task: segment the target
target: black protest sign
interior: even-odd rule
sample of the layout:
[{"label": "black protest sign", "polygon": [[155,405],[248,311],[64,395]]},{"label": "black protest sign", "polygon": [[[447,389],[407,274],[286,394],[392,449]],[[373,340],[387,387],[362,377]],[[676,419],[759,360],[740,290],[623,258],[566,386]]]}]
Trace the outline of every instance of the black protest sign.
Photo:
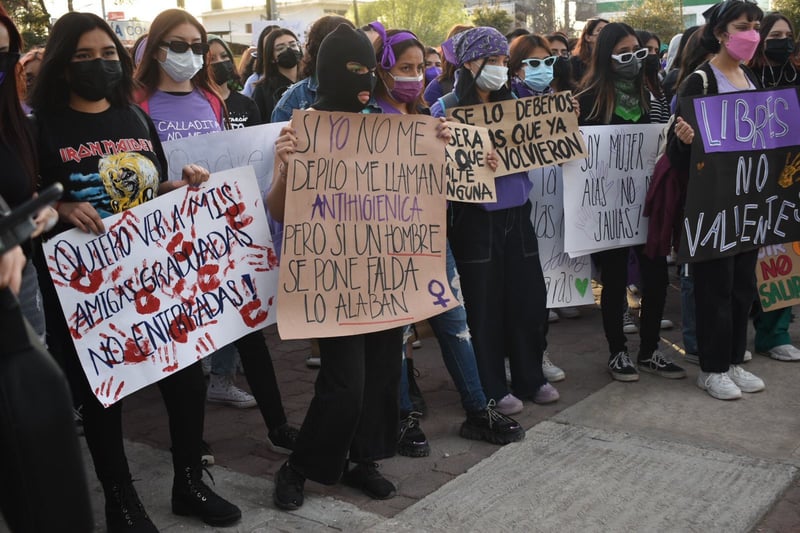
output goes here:
[{"label": "black protest sign", "polygon": [[689,182],[683,221],[683,231],[679,255],[680,259],[687,262],[700,261],[733,255],[767,245],[800,240],[800,104],[796,87],[770,90],[739,92],[683,99],[681,103],[683,118],[691,124],[696,134],[692,145]]}]

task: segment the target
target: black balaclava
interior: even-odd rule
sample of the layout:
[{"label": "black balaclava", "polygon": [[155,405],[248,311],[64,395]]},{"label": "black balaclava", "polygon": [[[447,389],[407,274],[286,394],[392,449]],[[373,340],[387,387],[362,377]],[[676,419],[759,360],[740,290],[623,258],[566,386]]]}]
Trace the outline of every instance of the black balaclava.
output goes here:
[{"label": "black balaclava", "polygon": [[[342,23],[321,42],[316,61],[316,75],[319,85],[317,91],[317,100],[311,105],[315,110],[330,111],[359,112],[366,106],[357,99],[358,92],[369,91],[371,95],[376,81],[375,71],[376,59],[374,48],[364,31],[354,29]],[[370,68],[370,72],[366,74],[358,74],[348,71],[346,64],[352,61]]]}]

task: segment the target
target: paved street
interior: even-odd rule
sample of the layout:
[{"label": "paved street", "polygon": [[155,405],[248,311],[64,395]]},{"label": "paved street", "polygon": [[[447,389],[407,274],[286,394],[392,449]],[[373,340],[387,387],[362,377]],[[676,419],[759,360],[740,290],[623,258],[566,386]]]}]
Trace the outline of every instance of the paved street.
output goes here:
[{"label": "paved street", "polygon": [[[421,387],[431,412],[422,424],[433,448],[430,457],[415,459],[398,456],[382,463],[381,471],[399,487],[396,498],[377,502],[346,486],[326,487],[310,482],[306,486],[306,505],[290,514],[275,509],[271,500],[274,474],[286,457],[268,451],[264,443],[265,428],[259,412],[208,405],[205,436],[214,449],[217,465],[211,468],[219,492],[243,508],[243,522],[224,531],[607,531],[800,532],[800,397],[797,393],[800,363],[781,363],[757,354],[747,368],[766,380],[767,390],[730,403],[712,399],[693,384],[699,368],[687,363],[689,379],[673,381],[645,374],[638,383],[613,382],[605,369],[607,358],[599,309],[584,306],[581,317],[552,323],[548,340],[552,359],[567,372],[567,379],[557,385],[562,400],[548,407],[528,403],[518,419],[528,431],[525,441],[502,448],[459,438],[458,429],[463,417],[457,393],[444,368],[435,338],[425,336],[422,348],[414,352]],[[196,520],[177,517],[170,512],[169,497],[172,477],[165,412],[156,387],[151,387],[125,400],[125,421],[129,459],[138,491],[156,525],[163,531],[193,531],[212,530]],[[304,367],[309,345],[306,341],[280,342],[273,327],[267,335],[290,422],[300,425],[312,393],[316,371]],[[665,315],[679,325],[679,293],[673,280]],[[90,471],[98,530],[103,531],[102,492]],[[681,345],[680,329],[661,332],[666,340]],[[635,356],[639,336],[629,335],[629,351]],[[800,342],[800,325],[792,324],[793,341]],[[666,348],[681,364],[681,354]]]}]

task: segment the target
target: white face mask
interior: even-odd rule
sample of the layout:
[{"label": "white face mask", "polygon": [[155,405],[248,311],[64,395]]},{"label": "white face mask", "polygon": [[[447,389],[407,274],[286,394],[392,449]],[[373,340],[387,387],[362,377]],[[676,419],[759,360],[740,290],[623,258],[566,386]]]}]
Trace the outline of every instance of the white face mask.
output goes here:
[{"label": "white face mask", "polygon": [[491,92],[498,90],[503,87],[508,80],[508,69],[506,66],[494,65],[485,65],[479,76],[476,80],[476,85],[482,90]]},{"label": "white face mask", "polygon": [[166,52],[166,59],[160,62],[161,68],[176,82],[184,82],[191,79],[203,67],[203,56],[195,54],[190,49],[183,53],[177,53],[167,49]]}]

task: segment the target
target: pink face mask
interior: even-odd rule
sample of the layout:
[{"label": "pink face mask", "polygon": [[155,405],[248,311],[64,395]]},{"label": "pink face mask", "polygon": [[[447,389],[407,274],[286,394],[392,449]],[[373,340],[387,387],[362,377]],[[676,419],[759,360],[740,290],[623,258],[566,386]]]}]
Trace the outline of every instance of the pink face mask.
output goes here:
[{"label": "pink face mask", "polygon": [[734,60],[747,62],[752,58],[760,42],[760,34],[755,30],[749,30],[731,34],[729,39],[725,44],[729,54]]}]

